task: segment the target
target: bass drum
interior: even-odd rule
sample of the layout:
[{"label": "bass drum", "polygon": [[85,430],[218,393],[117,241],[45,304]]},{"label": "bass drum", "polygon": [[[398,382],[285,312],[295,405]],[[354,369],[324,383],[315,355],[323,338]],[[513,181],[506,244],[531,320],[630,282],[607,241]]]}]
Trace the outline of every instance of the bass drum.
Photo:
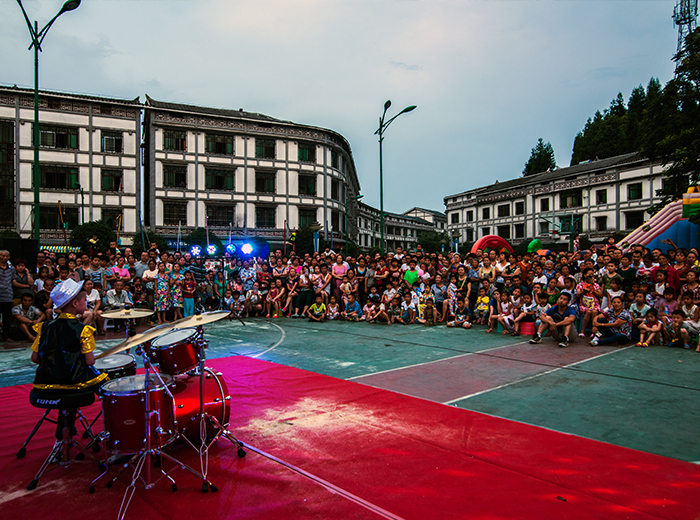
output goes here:
[{"label": "bass drum", "polygon": [[[200,378],[199,374],[173,376],[171,390],[175,402],[176,424],[176,430],[194,443],[200,442],[200,420],[194,417],[200,412]],[[225,381],[220,373],[216,373],[205,367],[204,392],[204,411],[218,420],[221,425],[225,426],[229,423],[230,411],[230,398]],[[216,430],[211,424],[207,424],[207,439],[211,439],[216,434]]]}]

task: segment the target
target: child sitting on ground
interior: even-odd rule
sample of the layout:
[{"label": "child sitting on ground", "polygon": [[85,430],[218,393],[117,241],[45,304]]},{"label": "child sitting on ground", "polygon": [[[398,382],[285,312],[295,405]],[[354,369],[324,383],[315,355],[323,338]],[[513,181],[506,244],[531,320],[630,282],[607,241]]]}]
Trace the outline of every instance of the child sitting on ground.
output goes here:
[{"label": "child sitting on ground", "polygon": [[454,320],[446,322],[448,327],[456,327],[468,329],[472,326],[470,321],[471,315],[468,307],[466,306],[464,298],[459,297],[457,301],[457,307],[454,313]]},{"label": "child sitting on ground", "polygon": [[326,313],[326,306],[323,302],[323,295],[317,294],[315,297],[315,302],[311,305],[307,311],[307,316],[309,319],[309,321],[319,322],[323,323]]},{"label": "child sitting on ground", "polygon": [[667,287],[663,293],[663,297],[657,304],[657,309],[659,313],[660,320],[668,327],[672,321],[672,313],[676,310],[677,302],[675,299],[675,292],[672,287]]},{"label": "child sitting on ground", "polygon": [[410,293],[406,293],[404,296],[404,300],[401,305],[402,313],[400,319],[396,320],[400,323],[407,324],[413,324],[415,319],[415,306],[412,301],[412,297]]},{"label": "child sitting on ground", "polygon": [[700,331],[700,308],[693,301],[693,292],[685,292],[682,296],[681,300],[682,302],[681,310],[686,314],[686,318],[685,323],[689,326],[690,330],[689,331],[691,336],[697,336]]},{"label": "child sitting on ground", "polygon": [[402,312],[400,302],[398,296],[394,296],[389,304],[387,308],[387,314],[389,317],[391,323],[402,323],[401,316]]},{"label": "child sitting on ground", "polygon": [[383,303],[373,302],[369,311],[369,315],[367,321],[371,323],[380,322],[384,322],[390,325],[391,321]]},{"label": "child sitting on ground", "polygon": [[237,318],[241,318],[242,314],[244,310],[245,297],[237,290],[232,291],[232,297],[230,303],[227,303],[227,305],[230,310],[229,319]]},{"label": "child sitting on ground", "polygon": [[632,341],[639,340],[639,327],[645,319],[646,315],[650,308],[646,303],[644,293],[639,292],[634,295],[634,302],[629,307],[629,311],[632,317]]},{"label": "child sitting on ground", "polygon": [[340,318],[340,311],[338,302],[335,295],[331,295],[329,303],[327,309],[327,320],[336,320]]},{"label": "child sitting on ground", "polygon": [[347,296],[347,302],[345,306],[345,310],[341,314],[342,318],[348,321],[360,321],[363,315],[363,313],[359,303],[355,299],[354,294],[350,293]]},{"label": "child sitting on ground", "polygon": [[490,298],[486,294],[485,288],[481,287],[479,290],[479,294],[476,301],[475,310],[474,315],[475,313],[476,323],[481,325],[485,324],[490,308]]},{"label": "child sitting on ground", "polygon": [[342,282],[339,287],[344,308],[346,306],[349,300],[349,296],[351,295],[352,291],[352,287],[348,280],[348,276],[342,276]]},{"label": "child sitting on ground", "polygon": [[515,317],[513,325],[514,329],[511,335],[516,336],[520,335],[520,324],[523,322],[528,322],[532,323],[536,320],[534,315],[537,304],[532,299],[532,295],[529,293],[525,293],[522,297],[522,304],[519,315]]},{"label": "child sitting on ground", "polygon": [[678,309],[673,311],[671,315],[672,320],[670,325],[666,326],[666,332],[669,342],[667,346],[672,347],[683,347],[686,349],[690,349],[690,337],[689,333],[690,327],[685,322],[686,316],[684,312]]},{"label": "child sitting on ground", "polygon": [[491,333],[496,326],[498,322],[498,318],[501,312],[501,306],[500,308],[501,298],[501,294],[499,290],[493,290],[493,295],[489,303],[489,314],[487,319],[487,323],[488,327],[486,331],[487,333]]},{"label": "child sitting on ground", "polygon": [[657,311],[651,307],[646,313],[643,322],[639,324],[639,341],[635,346],[648,348],[650,344],[654,344],[661,341],[662,330],[663,324],[658,319]]},{"label": "child sitting on ground", "polygon": [[499,308],[499,313],[496,320],[501,324],[502,328],[504,329],[501,334],[506,335],[514,331],[513,323],[514,321],[514,305],[511,301],[509,294],[505,291],[502,292]]},{"label": "child sitting on ground", "polygon": [[433,304],[433,299],[427,299],[424,306],[423,311],[423,317],[418,319],[418,323],[430,326],[434,325],[440,321],[440,317],[439,313]]},{"label": "child sitting on ground", "polygon": [[548,302],[549,297],[545,292],[537,293],[537,305],[535,309],[535,321],[536,329],[538,329],[541,323],[540,316],[548,311],[552,307]]}]

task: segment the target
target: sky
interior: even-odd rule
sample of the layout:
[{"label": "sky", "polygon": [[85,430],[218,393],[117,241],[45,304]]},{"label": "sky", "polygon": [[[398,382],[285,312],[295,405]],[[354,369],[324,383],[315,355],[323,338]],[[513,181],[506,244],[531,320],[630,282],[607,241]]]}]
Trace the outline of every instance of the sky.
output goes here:
[{"label": "sky", "polygon": [[[384,134],[384,210],[401,213],[415,206],[444,211],[444,196],[518,177],[539,137],[552,144],[559,167],[569,166],[574,138],[596,111],[605,109],[620,91],[627,100],[633,88],[656,77],[664,84],[673,76],[677,31],[671,18],[676,0],[83,0],[78,9],[61,15],[46,37],[40,59],[40,89],[131,99],[146,94],[157,100],[249,111],[338,131],[350,142],[365,203],[379,207],[379,148],[375,132],[386,100],[392,100],[389,117],[411,104],[418,108],[397,118]],[[19,6],[14,0],[0,0],[0,84],[33,87],[33,52],[28,51],[30,37]],[[43,26],[60,10],[63,0],[23,0],[26,11]]]}]

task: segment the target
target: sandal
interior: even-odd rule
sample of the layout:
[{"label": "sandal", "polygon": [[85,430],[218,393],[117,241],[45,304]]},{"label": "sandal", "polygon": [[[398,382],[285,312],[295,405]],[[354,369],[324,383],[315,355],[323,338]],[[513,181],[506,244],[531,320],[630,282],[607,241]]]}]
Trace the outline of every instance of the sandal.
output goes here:
[{"label": "sandal", "polygon": [[493,329],[491,328],[488,329],[484,332],[488,333],[492,333],[493,331]]},{"label": "sandal", "polygon": [[585,338],[586,336],[584,332],[582,332],[578,334],[578,337],[581,338]]}]

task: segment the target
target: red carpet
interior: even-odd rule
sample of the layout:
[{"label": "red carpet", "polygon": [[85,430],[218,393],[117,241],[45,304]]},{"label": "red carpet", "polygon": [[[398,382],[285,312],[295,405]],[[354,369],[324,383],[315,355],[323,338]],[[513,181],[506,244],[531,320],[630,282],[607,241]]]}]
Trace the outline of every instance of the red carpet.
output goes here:
[{"label": "red carpet", "polygon": [[[458,518],[481,519],[697,519],[700,514],[700,466],[450,407],[247,357],[211,360],[208,365],[223,372],[232,398],[233,431],[244,441],[302,469],[398,517],[407,519]],[[165,481],[150,490],[138,488],[126,518],[160,518],[174,520],[190,518],[283,519],[382,518],[375,513],[255,453],[238,461],[228,443],[221,440],[210,463],[210,477],[221,491],[202,495],[197,479],[181,469],[173,474],[180,490],[174,495]],[[126,483],[125,475],[111,490],[99,485],[95,494],[87,494],[88,482],[98,474],[95,466],[84,464],[48,472],[34,492],[24,490],[49,448],[53,425],[46,425],[34,439],[25,458],[17,461],[13,455],[41,413],[27,404],[28,387],[0,388],[0,518],[87,519],[116,517]],[[197,459],[183,447],[172,454],[195,466]]]}]

